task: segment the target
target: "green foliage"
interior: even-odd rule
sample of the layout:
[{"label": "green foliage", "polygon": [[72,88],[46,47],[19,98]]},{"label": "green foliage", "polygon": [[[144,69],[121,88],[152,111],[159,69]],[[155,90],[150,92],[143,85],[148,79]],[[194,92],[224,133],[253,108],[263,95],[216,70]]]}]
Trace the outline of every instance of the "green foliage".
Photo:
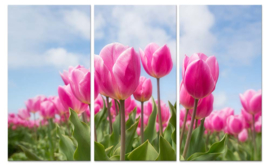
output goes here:
[{"label": "green foliage", "polygon": [[[153,108],[152,112],[149,117],[148,123],[144,131],[144,143],[141,143],[141,137],[136,133],[140,117],[136,118],[136,107],[129,115],[129,117],[125,124],[126,128],[125,151],[125,160],[135,161],[146,160],[169,160],[176,161],[176,106],[173,106],[169,101],[169,105],[171,113],[171,117],[168,123],[168,127],[164,131],[164,135],[160,137],[156,131],[157,105],[152,97]],[[113,125],[113,131],[110,135],[108,129],[109,125],[109,121],[107,119],[107,112],[105,115],[106,108],[104,107],[100,112],[95,115],[95,120],[97,136],[97,142],[95,142],[95,161],[110,161],[116,161],[120,160],[120,152],[121,148],[120,144],[121,140],[120,135],[121,135],[120,128],[120,113],[116,116]]]}]

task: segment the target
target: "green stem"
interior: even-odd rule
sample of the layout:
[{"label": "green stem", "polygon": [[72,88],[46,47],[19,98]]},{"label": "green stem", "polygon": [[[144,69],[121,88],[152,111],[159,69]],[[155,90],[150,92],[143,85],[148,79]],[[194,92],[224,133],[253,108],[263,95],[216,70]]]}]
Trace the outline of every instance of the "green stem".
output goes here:
[{"label": "green stem", "polygon": [[49,126],[48,127],[48,135],[50,147],[50,154],[51,160],[54,160],[54,145],[51,133],[52,129],[52,119],[48,119]]},{"label": "green stem", "polygon": [[181,146],[184,134],[186,126],[186,122],[188,114],[189,109],[186,109],[185,117],[184,118],[184,122],[182,126],[182,129],[179,131],[181,131],[180,136],[180,146]]},{"label": "green stem", "polygon": [[111,116],[110,107],[109,97],[107,96],[106,95],[107,109],[109,120],[109,128],[110,132],[109,133],[111,134],[113,130],[111,129],[113,129],[112,126],[112,120]]},{"label": "green stem", "polygon": [[117,106],[118,103],[116,99],[114,99],[115,107],[116,113],[116,117],[118,114],[118,104]]},{"label": "green stem", "polygon": [[120,155],[120,159],[121,161],[125,160],[125,100],[120,100],[120,104],[121,118],[121,146]]},{"label": "green stem", "polygon": [[256,160],[257,154],[256,140],[254,139],[256,138],[255,135],[256,137],[255,132],[255,116],[253,113],[252,118],[252,136],[254,151],[254,160]]},{"label": "green stem", "polygon": [[162,137],[163,131],[162,120],[161,116],[161,112],[160,99],[160,87],[159,78],[157,78],[157,87],[158,101],[158,112],[159,126],[159,132]]},{"label": "green stem", "polygon": [[195,130],[197,128],[198,124],[198,119],[196,119],[195,122]]},{"label": "green stem", "polygon": [[188,150],[191,137],[191,136],[193,129],[194,121],[197,109],[198,99],[195,99],[193,111],[192,115],[191,122],[188,133],[187,138],[184,149],[183,153],[183,157],[185,158]]},{"label": "green stem", "polygon": [[141,143],[145,142],[144,141],[144,125],[143,114],[144,116],[143,109],[143,103],[145,102],[141,102],[141,127],[140,131],[141,137]]}]

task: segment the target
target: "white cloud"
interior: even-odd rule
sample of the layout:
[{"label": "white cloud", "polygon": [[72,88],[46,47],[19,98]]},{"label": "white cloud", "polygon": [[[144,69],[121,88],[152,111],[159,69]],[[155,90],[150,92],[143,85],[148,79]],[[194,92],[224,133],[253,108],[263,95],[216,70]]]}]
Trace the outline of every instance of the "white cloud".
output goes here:
[{"label": "white cloud", "polygon": [[181,28],[180,35],[180,67],[182,64],[183,58],[185,54],[188,56],[192,55],[194,53],[202,52],[208,55],[212,55],[213,52],[212,49],[216,41],[216,37],[212,34],[210,30],[211,28],[214,24],[214,16],[209,10],[206,6],[180,6],[180,30]]},{"label": "white cloud", "polygon": [[66,11],[64,15],[64,20],[72,27],[73,27],[76,32],[80,33],[81,36],[85,38],[90,40],[90,15],[86,15],[86,14],[78,10],[73,10],[71,11]]},{"label": "white cloud", "polygon": [[260,18],[261,10],[255,11],[248,6],[213,6],[211,12],[207,6],[180,6],[180,43],[180,66],[185,54],[189,56],[193,54],[193,53],[202,52],[208,55],[214,55],[226,65],[248,65],[252,62],[254,58],[261,54],[261,23]]},{"label": "white cloud", "polygon": [[[176,34],[175,36],[176,28],[176,6],[110,6],[112,7],[99,8],[95,10],[95,23],[98,22],[97,27],[95,24],[95,39],[100,40],[104,39],[107,42],[118,42],[122,43],[126,45],[133,46],[137,51],[139,47],[140,48],[144,49],[149,42],[154,42],[160,45],[160,46],[166,44],[168,45],[171,51],[172,57],[175,64],[176,64]],[[96,38],[96,32],[99,35]]]},{"label": "white cloud", "polygon": [[60,48],[52,48],[48,50],[41,54],[29,54],[11,55],[9,58],[9,67],[15,69],[29,67],[35,67],[52,66],[61,69],[65,69],[69,67],[70,66],[74,66],[80,64],[87,66],[89,65],[90,61],[84,55],[68,52],[66,49],[58,47]]},{"label": "white cloud", "polygon": [[[88,58],[84,55],[79,55],[76,57],[79,53],[73,52],[67,52],[65,45],[71,44],[75,41],[90,41],[90,14],[86,7],[53,6],[9,6],[8,11],[8,60],[9,68],[14,69],[18,69],[22,67],[38,67],[47,65],[59,68],[65,65],[72,65],[76,62],[87,61]],[[59,56],[65,57],[59,61],[53,61],[50,59],[61,57]],[[60,53],[57,56],[56,52]],[[82,58],[86,58],[83,61]]]},{"label": "white cloud", "polygon": [[224,108],[225,104],[226,106],[227,96],[225,92],[217,92],[219,93],[214,93],[214,109],[218,109],[217,110]]}]

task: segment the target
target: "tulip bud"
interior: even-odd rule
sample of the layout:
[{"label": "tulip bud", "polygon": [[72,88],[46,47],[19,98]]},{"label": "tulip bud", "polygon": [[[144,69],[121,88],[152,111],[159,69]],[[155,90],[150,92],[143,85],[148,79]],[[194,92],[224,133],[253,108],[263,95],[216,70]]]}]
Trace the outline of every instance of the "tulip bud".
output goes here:
[{"label": "tulip bud", "polygon": [[198,99],[204,98],[214,91],[218,79],[219,73],[219,66],[215,56],[213,56],[207,57],[205,54],[201,53],[196,53],[198,54],[194,54],[190,57],[185,56],[182,71],[182,76],[184,85],[187,91],[193,98]]},{"label": "tulip bud", "polygon": [[142,76],[141,76],[139,80],[139,84],[134,93],[133,94],[134,98],[138,101],[143,102],[148,101],[152,95],[152,85],[151,80],[146,78]]},{"label": "tulip bud", "polygon": [[257,91],[257,92],[251,89],[249,90],[247,90],[244,94],[240,94],[240,98],[242,106],[243,106],[244,110],[253,115],[257,114],[257,113],[261,112],[262,108],[261,105],[262,107],[261,103],[262,105],[262,99],[261,90]]},{"label": "tulip bud", "polygon": [[151,43],[147,45],[144,52],[142,51],[144,50],[139,49],[140,54],[142,63],[145,70],[149,75],[156,78],[160,78],[165,76],[171,72],[173,64],[170,51],[167,45],[160,47],[156,44],[155,43]]}]

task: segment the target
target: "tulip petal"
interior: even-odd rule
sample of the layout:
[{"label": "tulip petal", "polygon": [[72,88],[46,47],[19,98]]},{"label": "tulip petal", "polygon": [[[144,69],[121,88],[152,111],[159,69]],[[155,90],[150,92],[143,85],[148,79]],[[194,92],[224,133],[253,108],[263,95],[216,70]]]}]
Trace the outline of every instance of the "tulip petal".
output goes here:
[{"label": "tulip petal", "polygon": [[199,99],[204,97],[210,94],[213,90],[214,87],[215,89],[215,83],[213,77],[211,76],[211,72],[209,67],[208,66],[204,61],[200,60],[196,60],[189,64],[185,74],[184,84],[189,94],[195,98]]},{"label": "tulip petal", "polygon": [[80,87],[79,90],[81,94],[84,99],[84,101],[81,101],[86,104],[90,104],[90,94],[91,96],[90,87],[90,72],[87,72],[82,80],[80,81],[79,86]]},{"label": "tulip petal", "polygon": [[[115,82],[113,76],[107,67],[104,63],[103,59],[100,56],[96,55],[94,60],[95,70],[95,78],[96,80],[99,85],[99,89],[101,94],[105,96],[109,96],[110,97],[115,98],[114,91],[114,87],[118,87],[115,84]],[[115,90],[117,90],[116,88]]]},{"label": "tulip petal", "polygon": [[122,52],[126,50],[128,47],[123,45],[119,43],[112,43],[107,45],[101,50],[100,55],[100,57],[103,59],[104,63],[110,72],[111,71],[112,71],[113,66],[116,61]]},{"label": "tulip petal", "polygon": [[262,108],[262,97],[261,93],[256,93],[258,94],[254,95],[250,101],[250,109],[251,109],[253,113],[251,114],[256,114],[260,112],[261,112]]},{"label": "tulip petal", "polygon": [[217,82],[219,75],[219,66],[215,56],[210,56],[212,57],[207,58],[206,62],[208,65],[211,71],[211,73],[215,82]]},{"label": "tulip petal", "polygon": [[169,74],[172,68],[173,64],[170,51],[166,44],[155,51],[152,58],[151,64],[153,71],[153,72],[155,76],[153,77],[159,78],[163,77],[168,74]]},{"label": "tulip petal", "polygon": [[116,83],[118,87],[118,91],[116,93],[116,98],[120,100],[124,100],[134,93],[139,83],[140,71],[140,63],[139,58],[133,48],[129,48],[123,52],[118,58],[115,63],[113,67],[113,72]]}]

